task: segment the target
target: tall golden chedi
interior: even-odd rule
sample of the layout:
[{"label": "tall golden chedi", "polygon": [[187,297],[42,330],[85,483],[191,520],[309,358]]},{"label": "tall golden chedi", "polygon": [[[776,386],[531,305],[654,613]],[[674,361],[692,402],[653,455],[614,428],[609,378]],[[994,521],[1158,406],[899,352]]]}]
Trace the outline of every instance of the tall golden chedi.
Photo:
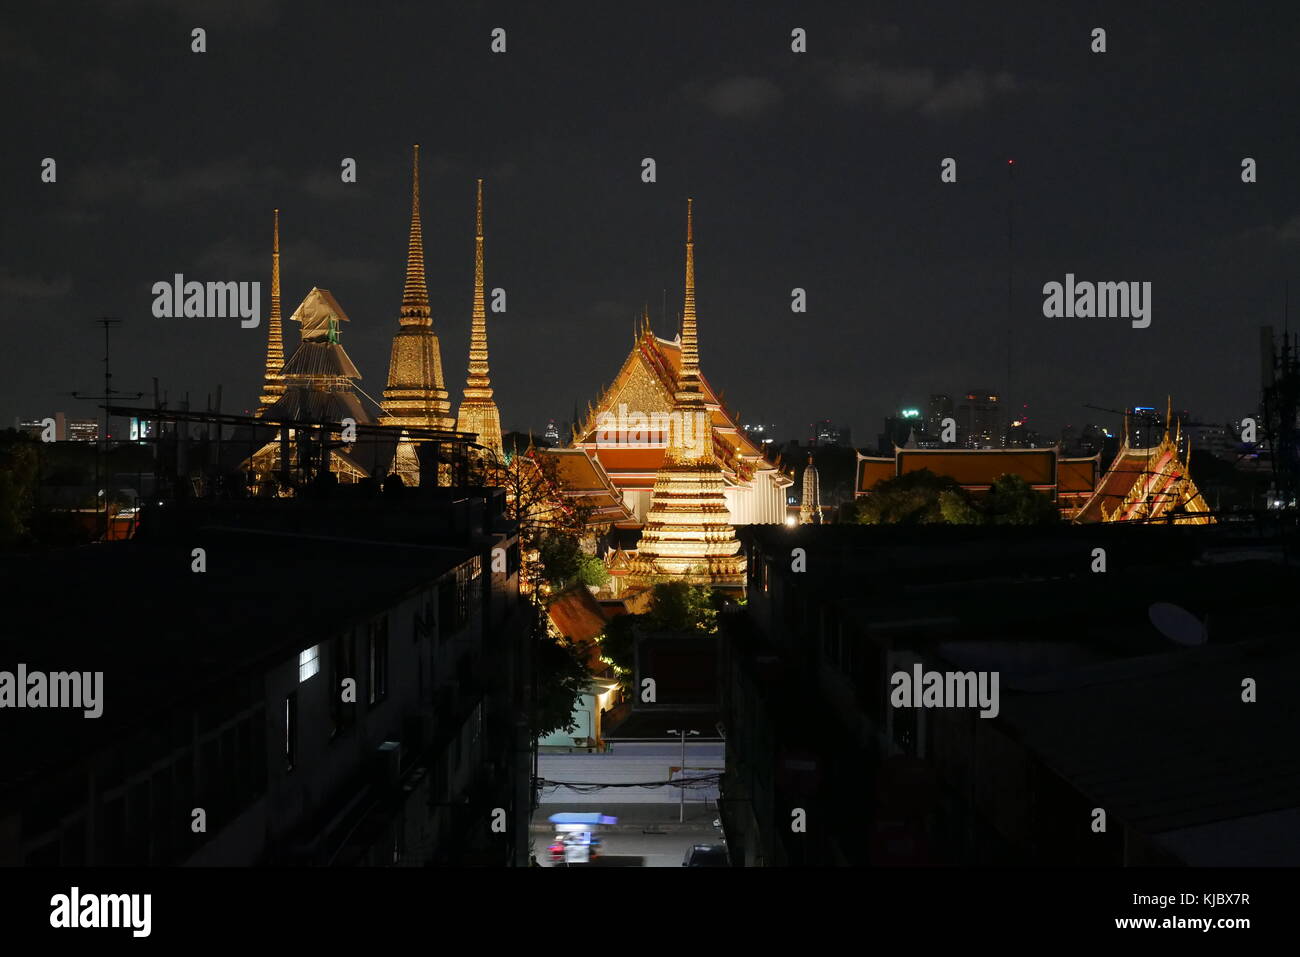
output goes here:
[{"label": "tall golden chedi", "polygon": [[282,372],[284,363],[280,289],[280,267],[278,209],[274,210],[273,254],[270,311],[268,322],[268,339],[263,391],[260,400],[260,404],[255,414],[260,417],[285,393],[285,380]]},{"label": "tall golden chedi", "polygon": [[477,187],[475,254],[475,273],[472,314],[472,324],[467,382],[456,425],[457,431],[477,434],[479,443],[499,460],[503,455],[499,410],[494,401],[489,375],[484,279],[483,180],[478,178]]},{"label": "tall golden chedi", "polygon": [[657,473],[650,506],[629,576],[635,585],[649,585],[664,578],[730,589],[744,588],[746,563],[729,516],[722,470],[714,454],[712,422],[700,379],[695,301],[692,200],[688,199],[684,308],[681,331],[681,367],[670,425],[671,435],[665,457]]},{"label": "tall golden chedi", "polygon": [[448,393],[444,385],[439,341],[433,330],[426,279],[420,212],[419,171],[419,145],[414,146],[412,208],[405,287],[399,320],[401,329],[394,335],[387,384],[383,396],[384,414],[380,424],[451,430],[454,425]]}]

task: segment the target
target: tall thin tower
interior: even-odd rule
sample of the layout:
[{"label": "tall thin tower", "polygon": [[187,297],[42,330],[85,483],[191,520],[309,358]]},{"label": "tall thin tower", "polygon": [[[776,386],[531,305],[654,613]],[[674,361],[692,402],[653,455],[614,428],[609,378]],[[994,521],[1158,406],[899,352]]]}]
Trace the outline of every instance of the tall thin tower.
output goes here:
[{"label": "tall thin tower", "polygon": [[477,179],[475,258],[475,273],[472,312],[472,325],[467,379],[456,427],[458,431],[478,434],[478,443],[487,448],[499,459],[503,454],[499,411],[494,401],[489,374],[484,277],[483,179]]},{"label": "tall thin tower", "polygon": [[414,147],[411,222],[408,243],[408,259],[402,305],[399,317],[400,328],[393,338],[388,380],[384,393],[382,424],[444,429],[451,429],[454,425],[448,393],[444,385],[439,341],[433,329],[426,279],[420,210],[419,167],[419,144]]},{"label": "tall thin tower", "polygon": [[712,420],[700,379],[694,273],[693,202],[688,198],[684,309],[681,330],[681,361],[674,402],[669,445],[655,481],[650,507],[629,576],[638,584],[651,584],[662,577],[727,588],[744,588],[746,562],[729,519],[723,475],[714,454]]},{"label": "tall thin tower", "polygon": [[271,294],[268,327],[268,337],[263,389],[256,415],[261,416],[285,393],[285,380],[283,375],[284,353],[282,331],[280,282],[280,266],[278,208],[274,215]]}]

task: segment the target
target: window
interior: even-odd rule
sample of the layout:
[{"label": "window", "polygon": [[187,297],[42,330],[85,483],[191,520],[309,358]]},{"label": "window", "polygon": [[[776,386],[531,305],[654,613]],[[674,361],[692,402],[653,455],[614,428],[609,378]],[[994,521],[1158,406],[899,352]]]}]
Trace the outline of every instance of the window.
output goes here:
[{"label": "window", "polygon": [[388,617],[386,615],[369,624],[367,657],[368,661],[368,704],[374,705],[385,700],[387,693],[388,638]]},{"label": "window", "polygon": [[299,683],[304,682],[318,673],[320,666],[319,660],[320,646],[316,645],[299,653]]},{"label": "window", "polygon": [[283,713],[284,751],[286,770],[292,771],[296,765],[298,724],[297,711],[297,696],[294,692],[285,698]]},{"label": "window", "polygon": [[[356,689],[355,684],[357,676],[355,642],[355,631],[349,628],[349,632],[334,637],[330,658],[330,712],[332,723],[331,738],[350,728],[355,723],[356,703]],[[344,683],[348,680],[354,681],[348,701],[344,701]]]}]

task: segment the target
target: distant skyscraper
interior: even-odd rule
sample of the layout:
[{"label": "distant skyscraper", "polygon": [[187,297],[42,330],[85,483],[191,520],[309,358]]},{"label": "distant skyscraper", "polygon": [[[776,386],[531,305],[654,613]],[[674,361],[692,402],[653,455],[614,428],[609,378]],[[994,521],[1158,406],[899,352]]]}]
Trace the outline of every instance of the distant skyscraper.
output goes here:
[{"label": "distant skyscraper", "polygon": [[550,419],[544,434],[544,438],[549,442],[553,444],[558,444],[559,440],[559,432],[555,419]]},{"label": "distant skyscraper", "polygon": [[970,448],[1001,448],[1003,438],[1001,423],[1000,396],[985,390],[970,390],[958,403],[955,416],[958,427],[958,444]]},{"label": "distant skyscraper", "polygon": [[812,454],[810,452],[803,476],[802,498],[799,520],[800,524],[822,524],[822,517],[819,478]]},{"label": "distant skyscraper", "polygon": [[953,400],[949,394],[933,393],[929,397],[925,413],[925,432],[932,441],[937,442],[941,440],[943,419],[953,417]]},{"label": "distant skyscraper", "polygon": [[1161,418],[1155,407],[1132,406],[1126,410],[1126,439],[1131,448],[1148,448],[1157,445],[1164,430]]},{"label": "distant skyscraper", "polygon": [[810,444],[814,445],[835,446],[851,444],[850,431],[847,427],[843,428],[837,428],[831,419],[827,418],[812,423],[810,427]]},{"label": "distant skyscraper", "polygon": [[408,261],[402,306],[399,318],[400,330],[394,335],[387,386],[384,392],[384,415],[381,420],[383,424],[452,430],[455,422],[443,377],[439,341],[433,329],[426,279],[420,210],[419,174],[419,148],[417,144],[414,149],[411,223],[408,244]]},{"label": "distant skyscraper", "polygon": [[478,179],[476,218],[475,267],[471,338],[467,381],[457,421],[457,431],[476,433],[479,443],[499,458],[503,455],[499,412],[494,400],[489,375],[484,279],[483,180]]}]

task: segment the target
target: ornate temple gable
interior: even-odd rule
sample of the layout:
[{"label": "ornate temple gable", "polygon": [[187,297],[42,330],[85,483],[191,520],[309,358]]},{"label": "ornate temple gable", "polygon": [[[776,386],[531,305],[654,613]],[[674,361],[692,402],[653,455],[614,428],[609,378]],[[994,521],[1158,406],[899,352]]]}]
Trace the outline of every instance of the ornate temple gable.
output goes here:
[{"label": "ornate temple gable", "polygon": [[1207,504],[1190,476],[1188,465],[1178,455],[1179,437],[1171,439],[1167,431],[1158,445],[1148,448],[1133,448],[1128,445],[1127,427],[1124,442],[1093,495],[1078,512],[1075,522],[1158,522],[1172,519],[1175,524],[1211,524],[1215,521]]},{"label": "ornate temple gable", "polygon": [[[647,415],[672,412],[680,367],[680,343],[656,337],[649,329],[644,329],[613,381],[591,408],[575,444],[590,447],[597,447],[598,423],[603,415],[618,416],[620,403],[630,412],[641,412]],[[752,481],[757,469],[773,467],[766,461],[763,451],[750,441],[701,373],[699,380],[712,423],[714,455],[721,464],[729,484],[742,484]]]},{"label": "ornate temple gable", "polygon": [[607,394],[609,398],[608,403],[598,406],[597,413],[607,412],[616,415],[620,405],[625,405],[630,412],[640,412],[646,414],[671,412],[673,405],[672,393],[675,389],[675,382],[666,378],[654,365],[643,344],[633,352],[626,375],[620,375]]}]

